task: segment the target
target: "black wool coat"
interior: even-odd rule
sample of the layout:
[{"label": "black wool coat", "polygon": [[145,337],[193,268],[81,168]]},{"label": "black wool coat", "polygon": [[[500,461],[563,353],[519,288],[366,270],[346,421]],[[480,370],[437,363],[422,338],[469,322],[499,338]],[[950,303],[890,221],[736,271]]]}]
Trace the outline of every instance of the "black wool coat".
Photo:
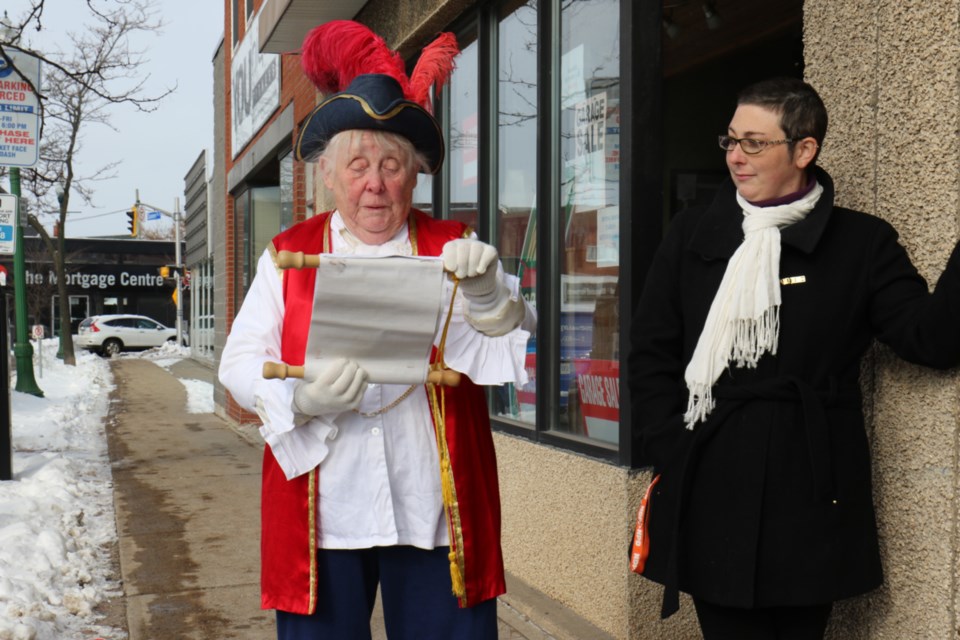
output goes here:
[{"label": "black wool coat", "polygon": [[715,604],[748,608],[825,603],[867,592],[881,585],[882,577],[871,485],[871,466],[859,385],[860,358],[877,338],[907,361],[944,369],[960,364],[960,246],[956,247],[932,295],[887,222],[873,216],[834,206],[833,182],[823,170],[814,170],[825,191],[808,217],[782,230],[780,337],[776,355],[764,354],[756,368],[729,368],[713,388],[717,406],[705,422],[688,431],[681,418],[688,402],[684,374],[729,259],[742,241],[742,212],[735,199],[735,186],[728,180],[711,206],[678,213],[655,257],[631,329],[632,348],[628,360],[634,443],[644,463],[661,475],[650,505],[650,555],[644,575],[666,586],[663,616],[676,610],[676,588]]}]

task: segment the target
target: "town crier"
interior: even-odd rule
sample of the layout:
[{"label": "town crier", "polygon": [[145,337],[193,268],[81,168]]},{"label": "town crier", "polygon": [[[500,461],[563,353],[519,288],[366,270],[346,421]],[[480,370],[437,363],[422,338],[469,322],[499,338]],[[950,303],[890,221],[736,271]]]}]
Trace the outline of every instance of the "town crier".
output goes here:
[{"label": "town crier", "polygon": [[[387,632],[391,639],[497,639],[496,597],[505,591],[500,539],[500,509],[496,461],[483,385],[526,382],[524,363],[526,342],[535,325],[535,314],[519,295],[517,279],[504,273],[495,247],[482,242],[462,223],[435,219],[411,207],[418,173],[437,173],[445,156],[441,129],[429,110],[431,88],[437,92],[449,77],[458,48],[452,34],[443,34],[426,47],[409,77],[399,56],[367,28],[353,21],[334,21],[313,29],[304,40],[302,63],[305,73],[327,97],[306,117],[296,137],[297,159],[316,163],[324,184],[332,194],[337,209],[314,216],[277,235],[263,253],[223,351],[218,377],[239,405],[260,415],[265,443],[262,500],[262,606],[277,611],[278,638],[370,638],[370,619],[379,587]],[[318,269],[279,269],[277,255],[283,251],[350,256],[439,256],[448,275],[443,284],[433,358],[463,375],[459,385],[397,384],[372,379],[361,363],[349,356],[315,361],[308,356],[313,312],[326,300],[316,298]],[[303,378],[265,379],[263,363],[280,360],[288,366],[303,366]],[[362,318],[388,329],[394,320],[388,312],[381,318]]]}]

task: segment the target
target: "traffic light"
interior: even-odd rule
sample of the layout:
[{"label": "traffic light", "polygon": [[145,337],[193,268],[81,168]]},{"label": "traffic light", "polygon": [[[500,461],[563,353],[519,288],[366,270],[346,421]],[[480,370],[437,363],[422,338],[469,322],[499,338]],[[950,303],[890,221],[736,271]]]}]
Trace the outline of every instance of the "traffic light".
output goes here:
[{"label": "traffic light", "polygon": [[137,237],[138,233],[138,208],[135,206],[125,213],[128,219],[127,224],[131,237]]}]

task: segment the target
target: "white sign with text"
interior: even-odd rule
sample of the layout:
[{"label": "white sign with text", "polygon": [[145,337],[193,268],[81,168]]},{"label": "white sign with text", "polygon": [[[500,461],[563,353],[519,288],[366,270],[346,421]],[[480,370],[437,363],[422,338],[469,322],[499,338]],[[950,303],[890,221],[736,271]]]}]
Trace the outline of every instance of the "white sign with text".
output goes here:
[{"label": "white sign with text", "polygon": [[231,62],[231,81],[232,99],[231,122],[232,126],[231,145],[232,157],[236,157],[241,150],[280,105],[280,54],[260,54],[259,49],[259,19],[255,16],[248,24],[248,28],[241,43],[237,47]]},{"label": "white sign with text", "polygon": [[0,165],[26,167],[34,166],[38,160],[39,102],[34,89],[40,89],[40,60],[10,47],[3,49],[13,61],[19,73],[0,56]]}]

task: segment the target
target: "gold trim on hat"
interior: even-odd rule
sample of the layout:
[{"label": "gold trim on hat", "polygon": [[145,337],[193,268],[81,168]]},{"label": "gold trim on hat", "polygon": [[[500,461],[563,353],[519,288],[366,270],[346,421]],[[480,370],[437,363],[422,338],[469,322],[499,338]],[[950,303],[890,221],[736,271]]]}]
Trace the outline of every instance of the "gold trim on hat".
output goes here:
[{"label": "gold trim on hat", "polygon": [[304,161],[301,151],[304,136],[313,117],[323,108],[336,100],[343,99],[351,99],[359,103],[365,114],[374,120],[387,121],[395,117],[405,109],[412,108],[427,116],[433,125],[440,143],[440,151],[437,165],[430,167],[430,175],[435,174],[440,168],[445,157],[445,146],[442,133],[439,124],[433,116],[419,104],[409,101],[402,102],[384,114],[378,114],[365,99],[357,95],[340,93],[326,99],[314,108],[306,118],[298,133],[295,148],[295,156],[297,161]]}]

